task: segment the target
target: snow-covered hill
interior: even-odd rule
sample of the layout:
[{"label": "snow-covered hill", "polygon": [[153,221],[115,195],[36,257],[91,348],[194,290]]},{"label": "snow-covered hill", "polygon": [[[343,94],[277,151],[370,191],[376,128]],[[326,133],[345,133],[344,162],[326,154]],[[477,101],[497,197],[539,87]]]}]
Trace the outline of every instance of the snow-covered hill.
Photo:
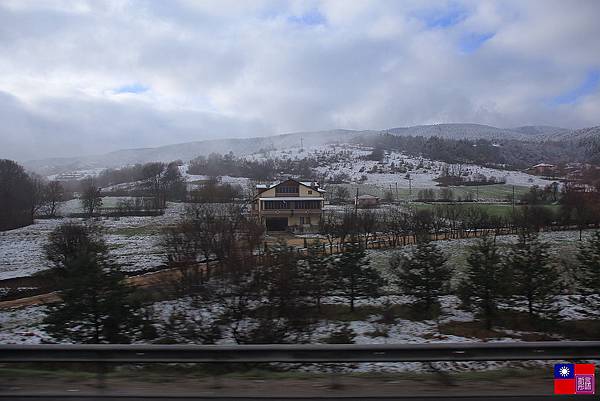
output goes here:
[{"label": "snow-covered hill", "polygon": [[45,175],[57,174],[66,171],[71,171],[102,167],[115,167],[155,161],[162,161],[167,162],[180,159],[186,161],[201,155],[207,155],[211,153],[218,153],[225,154],[231,152],[237,155],[251,154],[263,149],[286,148],[292,146],[312,146],[335,142],[346,142],[356,137],[378,133],[378,131],[330,130],[328,131],[302,132],[265,137],[247,138],[235,138],[201,141],[170,145],[153,148],[127,149],[94,156],[67,158],[56,158],[31,161],[23,163],[27,168]]},{"label": "snow-covered hill", "polygon": [[491,140],[502,139],[535,140],[543,140],[556,138],[556,137],[569,134],[572,130],[557,127],[545,126],[526,126],[507,129],[478,124],[474,124],[457,123],[455,124],[447,124],[425,125],[395,128],[386,131],[396,135],[410,136],[419,136],[430,137],[435,136],[456,139],[487,139]]},{"label": "snow-covered hill", "polygon": [[484,139],[495,140],[499,139],[538,140],[577,140],[591,136],[600,136],[600,126],[572,131],[574,130],[548,126],[525,126],[507,129],[485,125],[456,123],[393,128],[381,131],[369,130],[347,130],[341,129],[311,132],[301,132],[264,137],[246,138],[233,138],[201,141],[169,145],[151,148],[126,149],[100,155],[66,158],[54,158],[25,162],[27,168],[45,175],[58,174],[62,172],[107,167],[114,167],[154,161],[171,161],[180,159],[186,161],[201,155],[207,155],[214,152],[223,154],[231,152],[237,155],[246,155],[269,149],[287,149],[301,144],[305,147],[325,145],[331,143],[349,143],[355,138],[379,134],[383,132],[405,136],[435,136],[456,139]]},{"label": "snow-covered hill", "polygon": [[594,127],[584,128],[573,131],[560,136],[560,139],[578,141],[592,138],[596,138],[600,139],[600,126],[596,126]]}]

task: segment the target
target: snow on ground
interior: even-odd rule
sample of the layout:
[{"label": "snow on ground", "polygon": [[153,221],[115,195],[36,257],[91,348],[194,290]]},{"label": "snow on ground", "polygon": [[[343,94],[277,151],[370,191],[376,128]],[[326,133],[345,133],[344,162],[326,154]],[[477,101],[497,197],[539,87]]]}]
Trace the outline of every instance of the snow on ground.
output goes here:
[{"label": "snow on ground", "polygon": [[51,337],[41,328],[41,323],[45,315],[46,307],[40,306],[34,306],[20,309],[8,310],[0,310],[0,344],[38,344],[45,340]]},{"label": "snow on ground", "polygon": [[[104,228],[111,255],[117,262],[122,263],[124,270],[142,270],[157,267],[164,263],[165,259],[160,246],[161,234],[162,227],[174,223],[184,212],[186,205],[179,203],[169,203],[164,215],[156,216],[109,218],[95,221]],[[43,248],[49,233],[60,224],[69,221],[85,222],[85,219],[44,219],[35,221],[33,225],[0,233],[0,279],[28,276],[36,272],[51,268],[50,264],[45,257]]]},{"label": "snow on ground", "polygon": [[[305,339],[312,343],[324,343],[327,337],[347,324],[355,333],[354,343],[359,344],[412,344],[435,343],[465,343],[482,341],[480,339],[440,333],[438,325],[454,321],[467,322],[474,320],[473,314],[459,309],[459,300],[453,296],[446,296],[441,299],[442,315],[439,321],[431,320],[416,321],[398,318],[394,323],[386,324],[379,321],[381,316],[377,314],[371,315],[364,320],[344,322],[335,320],[319,320],[310,332],[310,337]],[[0,311],[0,344],[34,344],[53,340],[43,329],[41,324],[45,314],[45,307],[35,307]],[[202,302],[196,304],[192,298],[187,297],[175,300],[156,302],[153,306],[155,323],[160,332],[164,331],[165,325],[173,312],[182,313],[192,319],[200,319],[204,322],[212,321],[223,310],[219,305]],[[338,365],[336,369],[346,372],[429,372],[432,368],[430,364],[416,363],[363,363]],[[436,363],[432,366],[443,371],[452,372],[475,370],[486,370],[510,367],[544,366],[550,362],[480,362]],[[401,305],[410,302],[410,298],[405,296],[384,296],[379,298],[358,301],[356,306],[381,306],[388,302]],[[485,339],[490,342],[520,341],[519,337],[526,332],[498,329],[498,336]],[[235,344],[230,327],[222,326],[223,338],[217,342],[222,345]],[[301,370],[314,372],[332,369],[332,365],[314,365],[301,366]],[[323,300],[325,304],[348,304],[343,298],[329,297]]]},{"label": "snow on ground", "polygon": [[[412,188],[420,189],[436,187],[438,183],[434,179],[440,176],[445,163],[424,158],[410,156],[400,152],[392,152],[387,155],[382,163],[376,161],[364,160],[360,158],[370,154],[372,149],[365,147],[343,144],[345,145],[329,144],[331,145],[307,147],[302,150],[298,147],[253,154],[246,157],[252,160],[265,160],[269,158],[276,158],[296,160],[309,157],[313,157],[318,160],[324,160],[332,156],[338,156],[339,161],[315,168],[319,173],[330,177],[340,173],[347,174],[353,183],[360,182],[362,175],[367,177],[366,184],[372,184],[386,188],[391,184],[398,184],[398,189],[409,189],[409,182],[405,177],[406,173],[370,173],[374,166],[381,166],[384,170],[389,169],[391,162],[396,166],[403,165],[408,168],[412,181]],[[460,166],[461,170],[469,177],[479,174],[504,180],[507,185],[527,186],[538,185],[542,187],[552,182],[533,175],[518,171],[501,170],[473,165],[465,164]],[[450,170],[458,169],[458,165],[449,164]]]},{"label": "snow on ground", "polygon": [[85,169],[69,171],[68,173],[55,174],[45,177],[49,180],[59,180],[64,179],[68,180],[77,179],[83,179],[89,177],[96,177],[106,169],[101,167],[99,168]]},{"label": "snow on ground", "polygon": [[[186,182],[191,183],[199,181],[208,181],[211,177],[207,175],[196,175],[188,173],[189,163],[179,166],[179,170],[182,176]],[[219,177],[222,183],[236,184],[244,187],[249,183],[250,179],[243,177],[234,177],[225,175]]]},{"label": "snow on ground", "polygon": [[8,231],[0,232],[0,279],[4,279],[23,276],[28,276],[38,271],[47,269],[51,266],[45,257],[43,247],[47,240],[48,234],[62,221],[58,219],[49,219],[47,220],[36,220],[35,224],[25,227]]}]

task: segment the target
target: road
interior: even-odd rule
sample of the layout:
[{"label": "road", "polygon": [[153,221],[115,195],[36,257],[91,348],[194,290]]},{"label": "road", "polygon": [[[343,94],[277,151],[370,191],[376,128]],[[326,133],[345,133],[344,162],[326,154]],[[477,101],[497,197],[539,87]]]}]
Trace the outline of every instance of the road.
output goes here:
[{"label": "road", "polygon": [[[6,396],[0,395],[0,400],[23,401],[111,401],[115,400],[132,401],[144,401],[148,400],[157,401],[254,401],[262,400],[271,401],[316,401],[321,400],[352,401],[453,401],[474,400],[497,401],[549,401],[549,395],[535,396],[518,395],[496,396],[485,395],[481,396],[472,395],[431,397],[423,396],[370,397],[369,396],[349,397],[290,397],[286,398],[265,396],[247,397],[220,397],[191,395],[187,396],[162,396],[152,395],[138,396],[106,395],[104,396],[95,394],[83,395],[66,395],[48,395],[32,397],[24,396]],[[575,396],[560,396],[559,400],[596,400],[595,396],[573,395]]]},{"label": "road", "polygon": [[[23,374],[16,370],[0,375],[0,400],[117,400],[237,400],[307,400],[334,399],[338,401],[351,400],[415,400],[446,400],[479,399],[491,401],[498,400],[548,400],[553,394],[553,372],[542,369],[514,370],[514,374],[487,372],[453,375],[451,380],[441,380],[432,374],[388,373],[364,376],[335,375],[331,374],[313,375],[301,374],[297,376],[289,374],[283,378],[271,378],[267,375],[257,375],[233,377],[229,375],[221,376],[208,376],[174,370],[136,370],[125,373],[114,372],[101,381],[102,387],[98,386],[98,378],[92,375],[85,378],[80,375],[51,373]],[[583,400],[591,398],[579,395],[572,399]],[[571,398],[562,396],[562,400]]]}]

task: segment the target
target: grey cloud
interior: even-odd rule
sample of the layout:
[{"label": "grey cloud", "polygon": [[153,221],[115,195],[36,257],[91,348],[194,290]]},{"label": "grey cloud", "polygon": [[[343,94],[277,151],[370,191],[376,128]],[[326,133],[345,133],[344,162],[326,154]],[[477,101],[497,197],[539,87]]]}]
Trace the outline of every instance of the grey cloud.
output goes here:
[{"label": "grey cloud", "polygon": [[[600,28],[594,18],[600,14],[600,3],[594,0],[562,1],[417,1],[340,1],[282,2],[278,1],[220,2],[173,1],[168,3],[149,1],[82,1],[77,8],[58,0],[46,8],[23,2],[0,4],[0,104],[0,157],[26,158],[91,153],[129,147],[141,147],[207,138],[264,135],[280,132],[338,128],[375,129],[422,123],[471,122],[507,126],[542,124],[577,127],[599,124],[597,110],[600,88],[571,105],[550,106],[548,100],[578,85],[591,68],[600,68]],[[420,16],[448,13],[454,5],[466,14],[447,26],[429,27]],[[494,33],[493,37],[470,55],[460,52],[460,39],[470,33]],[[313,12],[323,14],[324,24],[290,23],[290,17]],[[135,82],[150,89],[137,95],[115,96],[115,89]]]}]

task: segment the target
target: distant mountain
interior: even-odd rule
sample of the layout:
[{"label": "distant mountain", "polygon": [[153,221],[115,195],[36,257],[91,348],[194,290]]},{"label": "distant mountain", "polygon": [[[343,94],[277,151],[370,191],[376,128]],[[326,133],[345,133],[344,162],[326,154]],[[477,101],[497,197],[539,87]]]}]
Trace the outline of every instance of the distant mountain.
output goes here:
[{"label": "distant mountain", "polygon": [[30,161],[23,163],[27,168],[45,175],[56,174],[67,171],[81,170],[102,167],[114,167],[154,161],[162,161],[167,162],[180,159],[186,161],[201,155],[207,155],[211,153],[219,153],[223,154],[231,152],[238,155],[255,153],[263,149],[278,149],[298,146],[314,146],[328,143],[348,141],[355,137],[378,133],[378,131],[361,131],[336,129],[325,131],[292,133],[266,137],[218,139],[193,142],[162,146],[153,148],[144,148],[120,150],[100,155],[66,158],[54,158]]},{"label": "distant mountain", "polygon": [[283,149],[303,145],[312,146],[335,142],[348,142],[355,138],[387,132],[395,135],[432,137],[433,136],[456,139],[485,139],[492,140],[511,139],[532,141],[553,140],[579,140],[600,135],[600,127],[595,127],[576,130],[547,126],[525,126],[508,129],[479,124],[455,123],[393,128],[381,131],[369,130],[362,131],[341,129],[312,132],[301,132],[264,137],[217,139],[185,143],[149,148],[127,149],[94,156],[63,158],[54,158],[32,161],[24,163],[26,167],[45,175],[56,174],[61,172],[106,167],[113,167],[153,161],[171,161],[180,159],[186,161],[201,155],[207,155],[214,152],[223,154],[231,152],[238,155],[255,153],[263,149]]},{"label": "distant mountain", "polygon": [[419,136],[430,137],[434,136],[446,138],[459,139],[500,139],[502,138],[519,139],[523,138],[523,134],[511,130],[498,128],[490,126],[478,124],[468,124],[457,123],[453,124],[446,124],[424,125],[394,128],[385,131],[396,135],[409,136]]},{"label": "distant mountain", "polygon": [[593,139],[595,138],[600,140],[600,126],[596,126],[594,127],[584,128],[572,131],[559,137],[562,140],[567,140],[576,141],[589,139]]},{"label": "distant mountain", "polygon": [[562,136],[568,135],[573,132],[573,130],[559,127],[547,126],[540,125],[536,126],[526,126],[511,128],[511,131],[515,131],[525,135],[541,139],[541,138],[548,139],[556,138]]},{"label": "distant mountain", "polygon": [[479,124],[455,123],[451,124],[421,125],[409,127],[393,128],[385,131],[396,135],[433,137],[434,136],[456,139],[489,139],[487,140],[502,139],[533,140],[543,140],[570,133],[572,130],[557,127],[545,126],[526,126],[507,129]]}]

